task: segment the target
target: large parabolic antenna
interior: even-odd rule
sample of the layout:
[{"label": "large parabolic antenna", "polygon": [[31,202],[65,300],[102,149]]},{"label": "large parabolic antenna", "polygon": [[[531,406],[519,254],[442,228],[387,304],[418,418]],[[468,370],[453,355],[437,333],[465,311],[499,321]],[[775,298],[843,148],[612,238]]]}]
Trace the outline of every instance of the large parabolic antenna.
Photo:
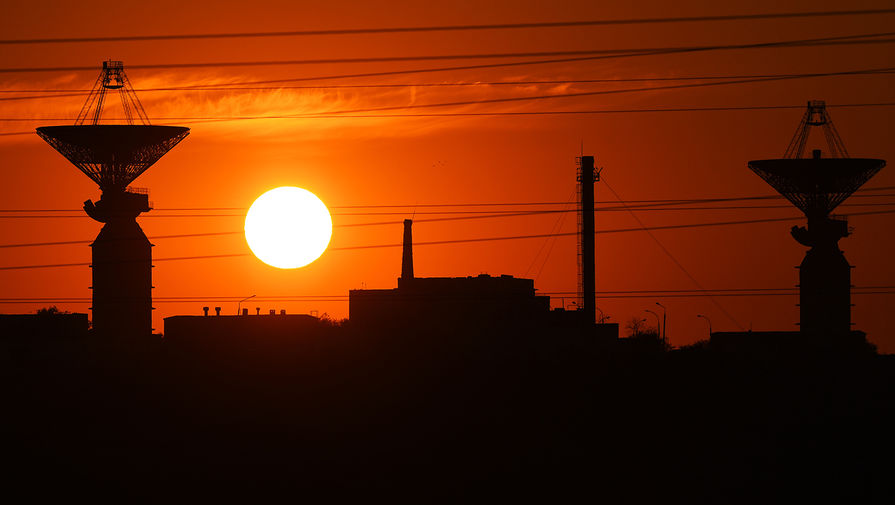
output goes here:
[{"label": "large parabolic antenna", "polygon": [[[151,125],[146,114],[127,77],[121,61],[105,61],[99,76],[73,125],[39,127],[36,133],[95,182],[103,192],[99,202],[85,201],[84,208],[89,216],[105,224],[92,246],[93,329],[96,333],[108,335],[151,335],[151,268],[151,245],[135,219],[139,214],[150,210],[147,192],[127,187],[140,175],[189,134],[189,128]],[[117,91],[120,98],[125,124],[99,124],[107,96]]]},{"label": "large parabolic antenna", "polygon": [[[850,158],[841,139],[830,118],[823,101],[810,101],[801,122],[782,159],[753,160],[748,163],[749,168],[790,201],[807,216],[808,227],[793,226],[791,233],[798,242],[810,248],[800,266],[800,328],[803,333],[818,334],[844,334],[851,331],[850,308],[850,266],[838,246],[838,241],[849,235],[847,221],[843,218],[831,217],[833,210],[885,166],[885,160],[866,158]],[[803,158],[811,130],[821,126],[828,149],[827,158],[820,149],[814,149],[810,158]]]}]

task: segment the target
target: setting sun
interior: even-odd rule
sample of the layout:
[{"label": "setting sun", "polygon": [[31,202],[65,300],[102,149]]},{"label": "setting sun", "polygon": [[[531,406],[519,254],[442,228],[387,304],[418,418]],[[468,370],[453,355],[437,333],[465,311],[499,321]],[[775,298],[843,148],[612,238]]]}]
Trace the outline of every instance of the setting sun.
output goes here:
[{"label": "setting sun", "polygon": [[245,222],[245,236],[250,249],[263,262],[278,268],[289,269],[302,267],[314,262],[326,249],[332,236],[332,220],[326,205],[314,194],[302,188],[286,186],[268,191],[256,199],[248,211]]}]

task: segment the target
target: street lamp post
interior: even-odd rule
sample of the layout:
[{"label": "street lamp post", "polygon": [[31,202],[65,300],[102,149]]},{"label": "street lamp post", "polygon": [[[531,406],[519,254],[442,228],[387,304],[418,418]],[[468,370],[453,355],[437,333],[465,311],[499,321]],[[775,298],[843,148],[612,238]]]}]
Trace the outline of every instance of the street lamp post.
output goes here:
[{"label": "street lamp post", "polygon": [[712,327],[710,319],[706,316],[698,313],[696,317],[705,319],[707,321],[708,325],[709,333],[709,337],[711,338],[712,331]]},{"label": "street lamp post", "polygon": [[238,306],[237,315],[241,315],[241,303],[255,297],[256,295],[254,294],[250,296],[243,299],[238,302]]},{"label": "street lamp post", "polygon": [[599,307],[595,307],[596,310],[600,312],[599,324],[603,324],[605,320],[609,319],[611,317],[608,317],[604,316],[604,312]]},{"label": "street lamp post", "polygon": [[663,309],[662,322],[662,334],[661,334],[664,345],[668,346],[667,335],[667,310],[665,306],[658,302],[655,304]]},{"label": "street lamp post", "polygon": [[661,337],[661,321],[658,314],[651,310],[647,309],[644,311],[652,314],[656,317],[657,323],[657,337]]}]

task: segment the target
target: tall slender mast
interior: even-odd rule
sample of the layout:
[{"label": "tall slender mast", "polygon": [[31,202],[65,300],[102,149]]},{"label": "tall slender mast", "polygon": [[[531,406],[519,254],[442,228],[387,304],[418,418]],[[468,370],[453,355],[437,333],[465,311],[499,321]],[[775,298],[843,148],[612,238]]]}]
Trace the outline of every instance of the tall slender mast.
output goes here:
[{"label": "tall slender mast", "polygon": [[594,185],[600,174],[595,168],[594,156],[581,156],[579,160],[578,176],[579,202],[579,295],[581,302],[580,310],[584,311],[584,325],[593,325],[596,318],[595,281],[595,230],[594,207]]}]

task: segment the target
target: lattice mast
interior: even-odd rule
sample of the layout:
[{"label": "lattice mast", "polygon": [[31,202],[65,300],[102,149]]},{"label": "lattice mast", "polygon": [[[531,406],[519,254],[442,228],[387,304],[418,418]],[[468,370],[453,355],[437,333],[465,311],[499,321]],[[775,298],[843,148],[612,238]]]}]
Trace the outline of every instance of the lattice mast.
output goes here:
[{"label": "lattice mast", "polygon": [[[75,125],[91,124],[95,125],[99,124],[107,92],[110,90],[118,92],[127,124],[134,125],[134,114],[142,125],[150,125],[150,122],[141,103],[127,77],[122,61],[107,60],[103,62],[103,68],[75,121]],[[86,123],[89,117],[90,122]]]},{"label": "lattice mast", "polygon": [[808,101],[807,108],[798,127],[789,144],[783,158],[788,159],[794,159],[803,158],[808,138],[813,127],[821,126],[829,149],[829,157],[836,158],[849,158],[848,152],[826,109],[825,101],[814,100]]},{"label": "lattice mast", "polygon": [[578,163],[577,184],[579,205],[577,214],[578,220],[578,288],[579,310],[584,311],[584,324],[593,325],[596,317],[595,282],[595,223],[594,208],[595,200],[594,185],[599,179],[600,169],[595,169],[594,156],[582,156],[577,159]]}]

